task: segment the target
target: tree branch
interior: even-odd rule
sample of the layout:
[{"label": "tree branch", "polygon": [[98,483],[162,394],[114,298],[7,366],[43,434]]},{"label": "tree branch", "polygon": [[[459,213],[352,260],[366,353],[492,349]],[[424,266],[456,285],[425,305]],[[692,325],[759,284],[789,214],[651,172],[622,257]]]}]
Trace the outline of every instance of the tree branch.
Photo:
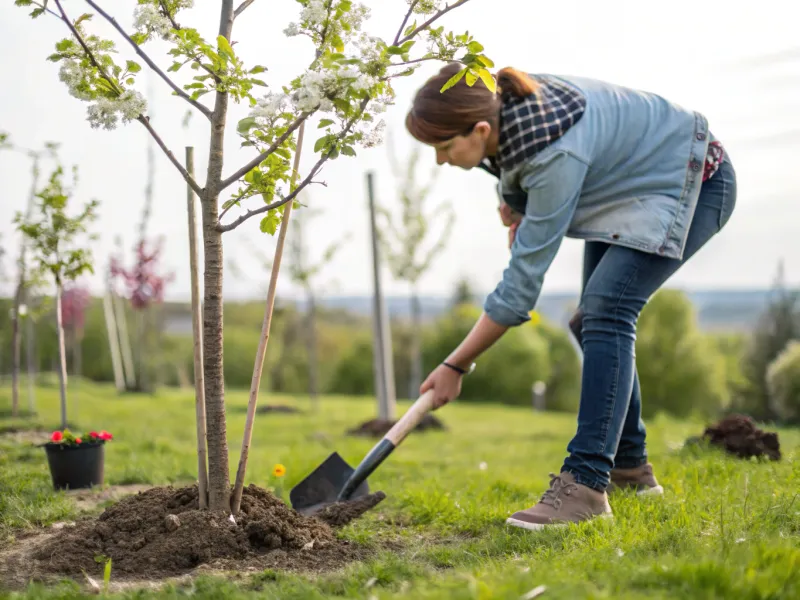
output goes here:
[{"label": "tree branch", "polygon": [[408,10],[398,30],[393,42],[393,46],[397,46],[401,35],[415,7],[419,0],[412,0]]},{"label": "tree branch", "polygon": [[187,93],[178,87],[150,58],[141,48],[124,30],[118,23],[115,18],[111,16],[97,5],[93,0],[85,0],[88,4],[104,18],[132,45],[136,52],[146,63],[150,68],[158,74],[177,95],[189,103],[210,119],[212,114],[211,110],[190,97]]},{"label": "tree branch", "polygon": [[[279,201],[254,209],[248,211],[230,223],[225,225],[218,225],[218,231],[223,232],[230,231],[236,228],[243,223],[254,216],[265,213],[271,210],[279,207],[291,201],[310,183],[329,157],[329,153],[324,153],[313,167],[306,178],[301,182],[295,190]],[[343,139],[360,119],[370,99],[368,97],[362,100],[357,115],[351,119],[344,129],[337,136],[337,141]]]},{"label": "tree branch", "polygon": [[304,113],[293,122],[284,134],[281,135],[270,147],[237,171],[232,175],[222,181],[220,185],[219,191],[223,190],[245,175],[264,160],[286,141],[292,134],[312,113]]},{"label": "tree branch", "polygon": [[414,38],[419,33],[427,28],[437,20],[443,16],[448,12],[467,3],[470,0],[458,0],[451,5],[447,5],[422,24],[416,28],[408,35],[397,41],[395,45],[400,45]]},{"label": "tree branch", "polygon": [[33,0],[32,4],[37,7],[42,9],[49,14],[56,17],[60,19],[62,17],[55,12],[51,9],[47,8],[46,5],[40,3]]},{"label": "tree branch", "polygon": [[[183,166],[175,157],[149,123],[149,119],[145,116],[140,114],[136,119],[143,124],[162,150],[176,167],[187,182],[202,199],[203,195],[203,190],[189,174]],[[72,34],[78,41],[92,64],[109,83],[113,87],[118,89],[117,84],[107,74],[103,68],[98,62],[75,27],[66,14],[61,4],[61,0],[53,0],[61,13],[60,19],[66,23]]]},{"label": "tree branch", "polygon": [[200,198],[204,197],[203,189],[176,158],[150,124],[149,120],[145,115],[140,115],[137,120],[142,123],[159,146],[173,164],[179,171],[184,179],[192,188],[196,192]]},{"label": "tree branch", "polygon": [[234,14],[234,19],[236,18],[250,6],[256,0],[245,0],[235,9]]}]

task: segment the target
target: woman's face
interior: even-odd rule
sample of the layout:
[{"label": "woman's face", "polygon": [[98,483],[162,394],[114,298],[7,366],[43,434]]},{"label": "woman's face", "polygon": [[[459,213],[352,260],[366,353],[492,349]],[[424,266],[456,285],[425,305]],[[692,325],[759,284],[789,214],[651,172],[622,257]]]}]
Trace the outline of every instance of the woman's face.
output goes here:
[{"label": "woman's face", "polygon": [[494,153],[496,142],[492,145],[492,130],[489,122],[479,122],[467,136],[460,135],[443,142],[433,144],[436,154],[437,165],[447,164],[467,170],[477,167],[485,157]]}]

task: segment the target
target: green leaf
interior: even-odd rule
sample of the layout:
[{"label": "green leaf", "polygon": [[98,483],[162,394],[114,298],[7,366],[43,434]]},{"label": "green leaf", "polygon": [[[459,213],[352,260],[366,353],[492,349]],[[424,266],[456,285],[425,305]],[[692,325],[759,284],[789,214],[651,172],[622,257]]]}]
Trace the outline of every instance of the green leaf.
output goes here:
[{"label": "green leaf", "polygon": [[440,94],[457,84],[459,80],[463,78],[466,72],[466,69],[462,69],[448,80],[441,89]]},{"label": "green leaf", "polygon": [[85,21],[91,20],[93,18],[93,14],[89,13],[84,13],[75,20],[74,24],[76,27]]},{"label": "green leaf", "polygon": [[494,66],[494,62],[490,59],[484,55],[479,55],[481,56],[478,56],[477,60],[486,67],[490,68]]},{"label": "green leaf", "polygon": [[327,142],[328,138],[327,134],[326,136],[320,137],[316,142],[314,148],[314,152],[318,152],[322,150],[325,146]]},{"label": "green leaf", "polygon": [[254,78],[249,79],[249,80],[253,85],[257,85],[265,87],[268,87],[266,83],[262,80]]},{"label": "green leaf", "polygon": [[317,128],[321,128],[329,126],[335,123],[334,122],[334,121],[330,119],[322,119],[319,124]]},{"label": "green leaf", "polygon": [[224,36],[220,35],[217,38],[218,46],[219,50],[229,55],[231,58],[235,58],[235,54],[228,40]]},{"label": "green leaf", "polygon": [[492,92],[496,92],[496,83],[490,72],[485,69],[479,69],[478,74],[481,79],[488,89]]},{"label": "green leaf", "polygon": [[355,151],[352,147],[348,146],[343,146],[341,151],[342,155],[349,156],[356,156],[356,152]]},{"label": "green leaf", "polygon": [[255,117],[246,117],[239,121],[237,126],[237,130],[240,134],[245,135],[249,132],[249,130],[257,125]]},{"label": "green leaf", "polygon": [[278,225],[280,224],[280,216],[277,212],[273,210],[268,213],[261,221],[260,226],[261,231],[270,235],[274,235],[276,233]]},{"label": "green leaf", "polygon": [[126,66],[127,70],[131,73],[136,73],[140,72],[142,67],[136,62],[132,60],[127,60],[126,62]]},{"label": "green leaf", "polygon": [[267,68],[261,65],[256,65],[256,66],[252,68],[249,72],[249,74],[256,74],[261,73],[267,71]]},{"label": "green leaf", "polygon": [[193,82],[195,83],[191,83],[184,86],[184,89],[203,89],[205,86],[205,84],[198,82]]},{"label": "green leaf", "polygon": [[466,71],[466,82],[469,87],[473,86],[476,81],[477,81],[478,77],[475,73],[468,69]]},{"label": "green leaf", "polygon": [[45,13],[45,9],[43,8],[35,8],[30,14],[30,16],[34,19],[40,16]]},{"label": "green leaf", "polygon": [[470,52],[474,53],[478,53],[483,52],[484,48],[480,43],[476,41],[471,41],[467,46]]}]

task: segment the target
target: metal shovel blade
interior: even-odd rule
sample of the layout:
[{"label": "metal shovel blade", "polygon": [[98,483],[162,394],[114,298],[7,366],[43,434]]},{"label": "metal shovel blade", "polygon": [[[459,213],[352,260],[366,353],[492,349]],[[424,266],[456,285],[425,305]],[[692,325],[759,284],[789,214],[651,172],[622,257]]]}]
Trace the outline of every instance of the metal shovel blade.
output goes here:
[{"label": "metal shovel blade", "polygon": [[[336,502],[340,492],[355,470],[335,451],[310,474],[293,488],[289,494],[292,507],[298,512],[305,515],[311,515]],[[370,492],[368,484],[365,480],[350,496],[348,500],[355,499],[366,495]]]}]

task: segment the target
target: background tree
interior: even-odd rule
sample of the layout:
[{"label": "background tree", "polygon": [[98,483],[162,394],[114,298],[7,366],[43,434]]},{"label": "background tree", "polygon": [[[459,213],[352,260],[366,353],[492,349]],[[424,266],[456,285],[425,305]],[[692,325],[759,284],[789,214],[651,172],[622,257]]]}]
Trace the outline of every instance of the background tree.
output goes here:
[{"label": "background tree", "polygon": [[781,421],[793,424],[800,423],[800,341],[791,340],[770,365],[767,370],[766,382],[770,400],[769,405],[771,412]]},{"label": "background tree", "polygon": [[737,391],[736,403],[739,409],[759,419],[772,419],[780,417],[771,407],[769,387],[767,374],[770,366],[791,341],[800,339],[800,297],[797,292],[786,289],[783,260],[778,266],[770,301],[759,319],[752,336],[748,342],[742,364],[742,369],[746,382],[745,387]]},{"label": "background tree", "polygon": [[69,342],[72,363],[73,375],[82,377],[82,346],[86,317],[86,313],[91,301],[91,295],[87,286],[74,283],[65,283],[61,302],[62,320]]},{"label": "background tree", "polygon": [[[21,353],[22,341],[21,324],[27,313],[32,300],[32,293],[35,283],[29,276],[27,263],[28,241],[23,237],[20,244],[17,266],[18,271],[11,314],[12,328],[11,354],[12,358],[12,415],[17,417],[19,408],[19,384],[21,364]],[[25,154],[31,161],[31,185],[27,203],[26,218],[31,219],[34,208],[36,190],[39,183],[41,159],[48,157],[56,158],[57,144],[47,142],[41,150],[34,150],[16,145],[12,143],[7,133],[0,133],[0,150],[10,150]],[[29,408],[33,410],[33,399],[31,389],[29,385]],[[27,344],[32,344],[32,340],[28,339]]]},{"label": "background tree", "polygon": [[[60,165],[53,172],[46,186],[36,194],[36,212],[29,220],[19,211],[14,221],[22,234],[30,240],[33,259],[39,274],[50,277],[55,285],[55,305],[58,342],[59,365],[58,369],[61,406],[61,428],[67,428],[67,410],[66,387],[67,378],[62,303],[62,295],[65,282],[73,281],[85,272],[93,272],[91,264],[91,254],[87,246],[87,226],[96,218],[97,201],[92,200],[74,217],[68,216],[68,206],[73,190],[64,187],[63,179],[63,169]],[[78,176],[74,170],[74,180]],[[92,240],[95,236],[88,236]]]},{"label": "background tree", "polygon": [[663,289],[656,293],[642,311],[637,329],[636,361],[643,401],[643,412],[646,417],[662,411],[681,418],[696,413],[711,418],[727,405],[730,399],[726,384],[726,373],[724,360],[713,342],[702,334],[697,326],[695,310],[691,302],[682,291],[671,289]]},{"label": "background tree", "polygon": [[[355,146],[378,144],[383,122],[373,126],[374,117],[394,101],[392,78],[413,73],[419,65],[428,60],[459,60],[464,66],[443,89],[463,78],[469,86],[479,81],[493,91],[496,84],[486,67],[493,67],[480,44],[467,33],[455,35],[432,25],[445,14],[468,1],[458,0],[440,9],[437,2],[411,0],[391,44],[361,31],[370,10],[349,0],[299,0],[300,19],[285,29],[286,36],[304,35],[310,39],[314,55],[307,70],[288,84],[257,99],[255,92],[267,84],[256,76],[267,70],[259,64],[248,68],[234,50],[232,36],[234,21],[255,2],[245,0],[235,8],[233,0],[221,0],[219,26],[212,44],[197,30],[180,23],[180,12],[190,6],[193,0],[139,0],[134,13],[135,32],[129,33],[94,0],[84,0],[93,11],[73,19],[65,10],[63,1],[14,0],[17,6],[34,7],[30,14],[34,19],[46,14],[55,16],[69,29],[71,36],[58,42],[50,60],[61,64],[60,77],[74,97],[88,103],[87,118],[94,128],[114,129],[118,124],[136,121],[143,125],[201,201],[204,256],[203,347],[209,471],[209,510],[229,510],[230,486],[223,370],[223,254],[222,235],[258,215],[263,232],[275,234],[287,204],[315,179],[326,161],[355,154]],[[202,186],[184,167],[150,123],[144,96],[134,89],[141,66],[136,60],[122,60],[116,44],[87,31],[95,14],[106,20],[144,63],[209,122],[208,162]],[[245,102],[252,112],[236,124],[244,146],[255,148],[257,156],[228,176],[224,176],[224,143],[230,103]],[[320,115],[319,127],[326,130],[313,146],[319,157],[302,180],[293,185],[292,157],[298,142],[294,135],[309,118]],[[167,41],[173,64],[164,72],[144,49],[154,37]],[[221,219],[248,199],[260,196],[264,202],[224,224]],[[166,73],[185,74],[188,64],[192,78],[179,85]],[[413,59],[410,52],[420,37],[426,49]],[[238,190],[220,203],[224,191],[239,182]],[[213,96],[213,107],[200,102],[205,93]]]},{"label": "background tree", "polygon": [[[423,370],[421,340],[421,309],[418,293],[419,280],[427,272],[446,245],[455,221],[455,212],[450,202],[441,202],[428,213],[428,199],[441,169],[433,167],[427,183],[418,183],[420,146],[415,144],[405,165],[400,165],[390,139],[387,137],[387,152],[393,173],[398,182],[399,214],[384,205],[377,208],[379,239],[388,264],[394,278],[409,285],[410,319],[410,340],[409,352],[410,374],[408,393],[410,398],[417,396],[422,382]],[[429,238],[432,231],[431,226],[441,220],[443,224],[438,236],[432,243]]]}]

